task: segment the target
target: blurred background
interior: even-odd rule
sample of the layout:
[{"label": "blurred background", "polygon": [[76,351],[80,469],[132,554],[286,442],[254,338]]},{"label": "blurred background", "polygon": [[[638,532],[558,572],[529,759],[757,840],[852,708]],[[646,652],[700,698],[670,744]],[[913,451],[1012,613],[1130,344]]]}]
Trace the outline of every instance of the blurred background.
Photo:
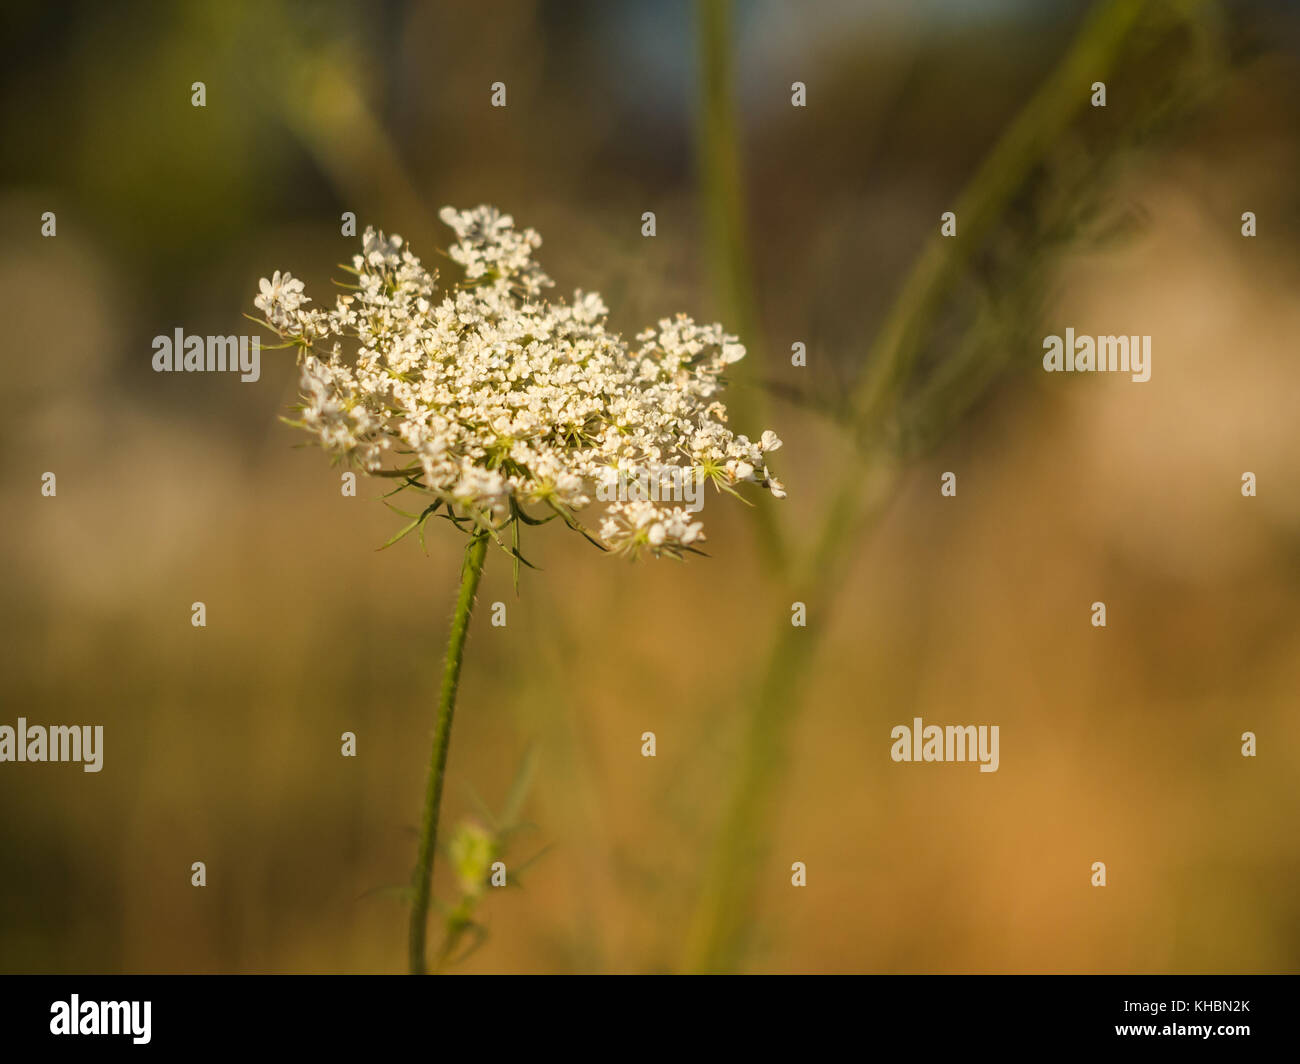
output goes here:
[{"label": "blurred background", "polygon": [[[491,554],[472,630],[451,750],[442,831],[501,806],[531,748],[536,764],[506,859],[523,889],[488,892],[476,913],[487,939],[453,970],[475,972],[1293,972],[1300,968],[1300,499],[1295,397],[1300,386],[1300,9],[1289,3],[858,2],[794,3],[265,3],[25,4],[5,9],[0,275],[7,305],[1,723],[104,724],[104,766],[0,764],[0,970],[22,972],[391,972],[405,967],[405,901],[438,680],[463,541],[449,525],[376,552],[401,523],[367,481],[348,499],[324,457],[278,420],[298,394],[292,356],[264,350],[261,381],[150,370],[154,335],[247,333],[258,278],[288,268],[321,300],[358,241],[340,234],[340,213],[403,235],[429,263],[448,242],[437,208],[492,203],[538,231],[557,294],[598,289],[625,335],[676,311],[726,323],[750,348],[729,393],[738,431],[777,430],[786,500],[706,502],[709,559],[623,563],[553,525],[531,530],[517,598],[506,556]],[[1001,769],[891,762],[890,728],[913,719],[1000,726]],[[1152,380],[1042,373],[1042,336],[1151,334]],[[864,424],[845,398],[888,352],[877,340],[890,321],[917,337],[906,375]],[[958,209],[958,240],[934,250],[941,212]],[[818,555],[837,498],[854,513]],[[455,900],[455,878],[440,858],[434,893]],[[809,627],[789,628],[793,600],[807,602]],[[1107,108],[1087,106],[1093,80],[1107,82]],[[489,626],[491,602],[507,603],[508,627]],[[941,472],[957,472],[958,496],[939,496]],[[1089,625],[1093,601],[1107,602],[1108,628]],[[341,732],[356,733],[358,757],[340,757]],[[791,887],[791,862],[806,862],[808,887]],[[1257,733],[1258,757],[1241,757],[1242,732]],[[207,887],[190,886],[191,862],[206,862]],[[656,732],[658,757],[641,757],[642,732]],[[190,626],[192,602],[207,604],[207,628]],[[1092,862],[1106,862],[1108,886],[1090,886]],[[1242,498],[1242,472],[1257,474],[1258,497]]]}]

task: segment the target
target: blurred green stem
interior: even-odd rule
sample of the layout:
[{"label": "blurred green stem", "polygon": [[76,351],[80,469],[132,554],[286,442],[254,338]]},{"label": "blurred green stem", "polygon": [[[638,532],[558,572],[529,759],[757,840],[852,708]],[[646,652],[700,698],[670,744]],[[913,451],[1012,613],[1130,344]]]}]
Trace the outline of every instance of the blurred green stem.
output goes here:
[{"label": "blurred green stem", "polygon": [[438,819],[455,704],[470,619],[488,548],[488,533],[480,530],[473,533],[466,548],[459,592],[448,640],[420,833],[418,857],[413,876],[413,901],[410,929],[410,969],[412,974],[425,974],[427,970],[426,949],[428,914],[431,899],[432,869],[436,845]]},{"label": "blurred green stem", "polygon": [[[699,88],[696,122],[696,146],[699,188],[706,227],[713,286],[724,317],[748,349],[749,387],[733,389],[729,403],[734,424],[745,427],[752,439],[763,429],[764,401],[759,378],[764,368],[763,347],[757,311],[746,224],[746,200],[733,91],[731,0],[699,0],[697,7],[698,76]],[[773,571],[780,572],[787,558],[773,507],[761,502],[756,509],[755,523],[760,551]]]},{"label": "blurred green stem", "polygon": [[686,970],[695,973],[720,973],[734,970],[744,952],[752,919],[753,901],[785,765],[785,754],[815,656],[819,632],[825,630],[842,586],[842,546],[852,532],[863,538],[892,499],[899,467],[882,452],[866,464],[867,476],[859,466],[855,493],[838,497],[832,505],[808,564],[794,580],[803,601],[817,604],[816,626],[795,627],[784,619],[771,642],[760,684],[753,693],[744,725],[741,755],[704,884],[688,934],[686,949]]},{"label": "blurred green stem", "polygon": [[926,326],[971,249],[978,246],[1036,166],[1078,112],[1088,106],[1090,84],[1108,77],[1145,4],[1144,0],[1108,0],[1092,8],[1072,46],[991,149],[954,204],[959,236],[945,239],[936,231],[908,276],[865,359],[866,368],[853,394],[852,407],[858,427],[868,433],[878,430],[914,364]]},{"label": "blurred green stem", "polygon": [[[996,143],[955,204],[960,237],[943,241],[936,235],[913,268],[868,353],[865,370],[852,398],[855,422],[867,453],[866,463],[849,462],[830,503],[807,564],[791,581],[802,601],[816,604],[817,625],[795,629],[783,614],[764,669],[764,682],[751,696],[739,764],[688,936],[685,965],[689,972],[723,972],[735,969],[742,960],[785,757],[820,635],[825,634],[843,575],[846,546],[859,539],[886,505],[898,470],[881,429],[898,402],[928,324],[966,254],[986,235],[1076,114],[1087,104],[1090,83],[1108,76],[1146,3],[1141,0],[1105,0],[1090,12],[1066,55]],[[708,19],[702,17],[701,34],[708,29]]]}]

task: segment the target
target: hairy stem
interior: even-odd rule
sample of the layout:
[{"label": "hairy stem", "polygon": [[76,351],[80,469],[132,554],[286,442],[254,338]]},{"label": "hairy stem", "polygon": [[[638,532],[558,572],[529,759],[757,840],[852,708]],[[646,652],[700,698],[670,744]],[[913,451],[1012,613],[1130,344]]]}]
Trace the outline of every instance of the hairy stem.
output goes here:
[{"label": "hairy stem", "polygon": [[431,897],[433,863],[436,846],[439,813],[456,698],[470,619],[488,548],[488,534],[481,530],[472,534],[465,553],[459,591],[448,640],[422,817],[417,861],[413,874],[413,901],[410,929],[410,969],[412,974],[425,974],[427,970],[426,949],[428,914]]}]

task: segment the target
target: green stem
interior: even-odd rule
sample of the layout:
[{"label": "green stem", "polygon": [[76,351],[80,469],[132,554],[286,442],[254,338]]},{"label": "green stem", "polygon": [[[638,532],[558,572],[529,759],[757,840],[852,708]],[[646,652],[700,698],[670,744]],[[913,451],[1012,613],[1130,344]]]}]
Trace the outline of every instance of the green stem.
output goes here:
[{"label": "green stem", "polygon": [[[794,627],[783,620],[767,655],[761,682],[749,694],[742,751],[711,859],[688,932],[685,954],[685,971],[697,974],[728,973],[736,968],[744,954],[754,921],[753,904],[765,856],[765,840],[776,811],[780,782],[785,775],[786,753],[818,647],[815,629]],[[840,496],[830,512],[807,565],[794,579],[802,600],[817,604],[818,625],[826,628],[843,585],[840,558],[845,538],[852,533],[865,537],[892,501],[899,468],[885,455],[876,455],[865,464],[866,496]]]},{"label": "green stem", "polygon": [[1049,149],[1056,144],[1074,117],[1088,106],[1090,83],[1109,76],[1147,3],[1133,0],[1107,0],[1091,9],[1070,49],[996,142],[953,206],[959,228],[957,240],[934,235],[913,267],[865,359],[865,369],[850,399],[860,433],[876,433],[914,366],[925,330],[970,251],[979,246]]},{"label": "green stem", "polygon": [[[785,754],[801,706],[819,635],[842,585],[843,554],[856,537],[861,540],[887,503],[898,469],[880,432],[914,366],[919,342],[966,252],[992,229],[1015,194],[1087,99],[1086,86],[1113,68],[1145,4],[1126,0],[1107,0],[1095,6],[1062,61],[1000,139],[956,203],[962,242],[933,240],[912,271],[867,356],[865,370],[851,398],[867,461],[847,464],[805,566],[792,576],[801,600],[817,603],[820,628],[793,629],[784,617],[769,652],[763,684],[751,694],[741,755],[711,860],[687,935],[685,969],[692,972],[730,972],[739,967],[745,952],[747,930],[753,923],[758,880],[784,771]],[[864,473],[878,484],[864,499]]]},{"label": "green stem", "polygon": [[436,847],[438,819],[456,697],[471,615],[488,548],[488,534],[481,530],[473,533],[466,548],[460,587],[448,641],[422,818],[417,862],[413,875],[413,903],[410,928],[410,969],[413,975],[427,972],[426,948],[428,915],[431,897],[433,861]]},{"label": "green stem", "polygon": [[[725,320],[736,332],[750,353],[745,365],[746,386],[733,388],[728,401],[733,421],[753,438],[762,431],[765,402],[760,378],[766,367],[753,275],[751,271],[742,163],[733,87],[731,0],[698,0],[697,9],[699,84],[696,118],[696,148],[699,189],[706,226],[713,286]],[[754,514],[759,548],[766,562],[779,572],[788,559],[773,507],[761,502]]]}]

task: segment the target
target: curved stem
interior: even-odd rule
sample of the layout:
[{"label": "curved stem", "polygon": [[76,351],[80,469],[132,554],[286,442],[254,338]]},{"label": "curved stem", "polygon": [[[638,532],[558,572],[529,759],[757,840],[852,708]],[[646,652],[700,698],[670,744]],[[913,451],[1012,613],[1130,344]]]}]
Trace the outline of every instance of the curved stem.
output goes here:
[{"label": "curved stem", "polygon": [[1079,112],[1087,110],[1088,94],[1079,87],[1110,76],[1147,3],[1130,0],[1104,0],[1093,7],[1066,54],[995,143],[952,207],[962,226],[960,240],[933,235],[911,271],[866,356],[864,370],[851,397],[851,409],[860,432],[876,431],[915,365],[924,331],[967,255],[988,234],[1033,171]]},{"label": "curved stem", "polygon": [[466,549],[459,592],[448,640],[421,825],[417,863],[413,873],[413,899],[409,945],[411,974],[423,974],[427,971],[426,948],[428,913],[431,897],[432,869],[436,843],[439,812],[456,697],[471,613],[484,564],[488,543],[488,534],[482,530],[474,532]]},{"label": "curved stem", "polygon": [[[956,211],[963,220],[963,246],[936,237],[913,270],[867,357],[867,367],[852,397],[868,477],[879,476],[879,489],[863,500],[863,463],[845,463],[843,478],[830,503],[806,566],[792,576],[803,600],[816,601],[828,616],[840,587],[844,552],[856,536],[861,537],[889,500],[889,486],[898,472],[875,429],[895,407],[900,389],[914,368],[919,338],[946,289],[962,253],[995,225],[1013,196],[1088,98],[1079,87],[1114,68],[1145,5],[1127,0],[1099,0],[1063,59],[998,141],[958,201]],[[735,972],[743,960],[748,929],[752,926],[761,864],[784,770],[784,757],[801,705],[818,633],[813,629],[793,629],[782,613],[763,683],[748,706],[744,746],[687,938],[685,968],[692,973]]]}]

